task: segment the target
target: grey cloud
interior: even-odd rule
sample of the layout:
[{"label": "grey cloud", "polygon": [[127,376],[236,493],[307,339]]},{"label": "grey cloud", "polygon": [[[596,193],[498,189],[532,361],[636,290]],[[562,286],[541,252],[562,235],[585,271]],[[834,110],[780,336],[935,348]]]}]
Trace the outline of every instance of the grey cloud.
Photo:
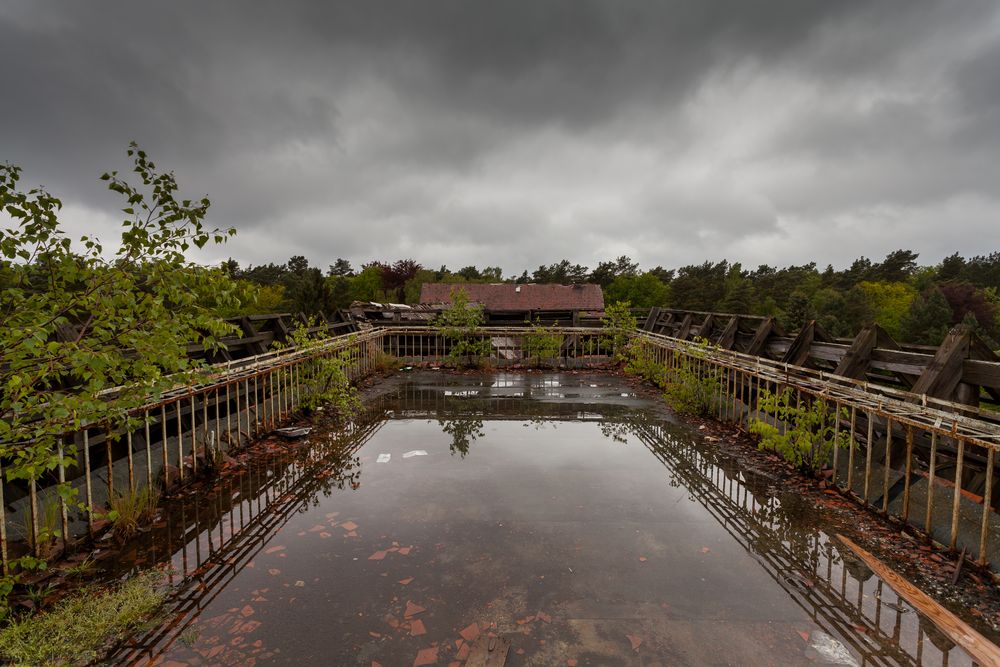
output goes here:
[{"label": "grey cloud", "polygon": [[[241,234],[223,252],[256,263],[304,253],[322,267],[340,255],[358,261],[411,255],[426,264],[501,264],[509,272],[565,257],[588,264],[627,251],[648,265],[699,262],[729,251],[736,260],[781,262],[848,261],[855,247],[876,257],[912,239],[928,261],[954,249],[952,234],[934,231],[929,210],[956,220],[967,210],[979,246],[998,242],[977,221],[1000,212],[1000,188],[992,174],[1000,141],[1000,39],[997,6],[991,2],[777,0],[770,2],[363,2],[204,3],[20,2],[0,7],[0,62],[7,63],[0,117],[0,158],[22,164],[30,183],[42,182],[81,211],[76,226],[88,225],[116,204],[96,180],[102,170],[124,166],[123,147],[135,138],[193,194],[210,193],[215,224],[237,226]],[[877,222],[889,210],[897,228],[911,231],[894,239],[847,224],[857,239],[833,249],[827,232],[845,220]]]}]

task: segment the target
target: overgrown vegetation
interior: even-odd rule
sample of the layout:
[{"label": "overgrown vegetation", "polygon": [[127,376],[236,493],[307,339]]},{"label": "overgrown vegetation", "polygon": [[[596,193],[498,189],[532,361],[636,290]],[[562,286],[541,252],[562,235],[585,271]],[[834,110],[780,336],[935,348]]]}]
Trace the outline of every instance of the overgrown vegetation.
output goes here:
[{"label": "overgrown vegetation", "polygon": [[[234,330],[218,316],[220,309],[238,308],[244,291],[222,271],[196,266],[184,257],[189,249],[222,242],[236,231],[206,227],[209,199],[178,199],[178,184],[172,173],[161,171],[134,143],[128,149],[135,185],[113,171],[102,176],[109,189],[124,199],[121,237],[113,248],[92,235],[72,240],[59,220],[60,200],[42,188],[21,189],[21,168],[8,164],[0,165],[0,211],[15,224],[0,230],[0,397],[0,452],[7,481],[35,481],[77,461],[76,446],[62,436],[87,424],[99,424],[111,433],[129,423],[129,412],[181,380],[191,380],[202,364],[188,357],[187,346],[197,344],[210,351],[219,348],[219,338]],[[53,533],[44,512],[40,512],[41,534],[35,548],[40,556]],[[57,491],[71,508],[85,511],[70,484],[60,484]],[[35,561],[22,559],[13,569],[38,566]],[[13,585],[16,575],[4,580],[1,592]],[[121,386],[127,390],[111,393],[106,390]]]},{"label": "overgrown vegetation", "polygon": [[[361,405],[356,388],[351,384],[348,369],[356,360],[348,350],[330,350],[321,354],[313,356],[297,370],[300,387],[301,406],[310,412],[317,408],[332,409],[343,418],[350,418],[360,409]],[[315,331],[316,323],[311,320],[293,329],[287,345],[301,348],[322,346],[323,342],[329,338],[327,334]]]},{"label": "overgrown vegetation", "polygon": [[522,347],[523,355],[528,364],[537,368],[546,364],[555,365],[558,361],[564,340],[564,335],[556,333],[541,325],[540,320],[535,322],[531,323],[527,333],[523,336]]},{"label": "overgrown vegetation", "polygon": [[129,491],[117,492],[109,499],[109,511],[107,517],[112,523],[112,533],[119,542],[124,542],[134,536],[143,524],[148,523],[155,516],[160,497],[160,491],[154,486],[144,486],[140,489]]},{"label": "overgrown vegetation", "polygon": [[400,361],[396,356],[380,351],[375,351],[373,365],[375,372],[382,374],[386,374],[394,371],[400,368]]},{"label": "overgrown vegetation", "polygon": [[642,345],[640,341],[633,341],[627,344],[625,355],[625,372],[640,377],[646,381],[662,389],[667,387],[670,379],[668,369],[662,364],[658,362],[653,349],[647,346]]},{"label": "overgrown vegetation", "polygon": [[451,292],[451,304],[441,312],[435,323],[445,339],[448,349],[448,360],[459,366],[469,367],[479,365],[484,357],[488,359],[491,352],[491,341],[477,332],[485,320],[483,308],[477,304],[471,304],[464,289],[458,288]]},{"label": "overgrown vegetation", "polygon": [[89,588],[78,591],[56,604],[50,611],[14,620],[0,631],[0,657],[7,664],[31,666],[84,664],[98,658],[106,646],[123,638],[149,618],[161,605],[164,599],[161,575],[155,572],[146,572],[105,590]]},{"label": "overgrown vegetation", "polygon": [[[760,436],[759,448],[774,451],[804,472],[815,474],[831,463],[834,446],[850,447],[850,437],[846,431],[838,429],[836,409],[824,401],[808,397],[800,401],[799,395],[789,388],[778,394],[762,390],[758,400],[759,410],[773,418],[776,423],[757,417],[750,419],[750,431]],[[842,410],[841,419],[847,418],[847,412]]]},{"label": "overgrown vegetation", "polygon": [[23,525],[17,527],[17,531],[26,542],[32,552],[42,559],[54,557],[61,547],[62,540],[61,517],[61,508],[58,499],[40,501],[36,525],[37,535],[37,541],[34,537],[32,528],[33,520],[30,512],[24,512],[23,517]]},{"label": "overgrown vegetation", "polygon": [[601,340],[601,345],[606,348],[610,348],[611,356],[617,361],[627,361],[626,353],[631,333],[636,329],[637,321],[630,311],[631,303],[627,301],[618,301],[606,306],[601,322],[606,333]]},{"label": "overgrown vegetation", "polygon": [[665,391],[665,400],[675,410],[700,416],[711,416],[717,411],[720,398],[721,369],[715,365],[701,362],[707,351],[713,347],[712,343],[702,338],[696,338],[689,354],[681,356],[676,368],[671,370]]}]

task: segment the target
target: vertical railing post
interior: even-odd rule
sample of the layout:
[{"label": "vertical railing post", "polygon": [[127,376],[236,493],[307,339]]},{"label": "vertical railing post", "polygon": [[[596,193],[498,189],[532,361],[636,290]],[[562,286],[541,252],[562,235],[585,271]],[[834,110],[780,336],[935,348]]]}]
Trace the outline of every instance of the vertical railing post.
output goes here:
[{"label": "vertical railing post", "polygon": [[992,493],[994,466],[995,451],[993,447],[988,448],[986,474],[982,508],[982,516],[980,536],[979,563],[982,567],[987,564],[989,531],[989,519],[992,512]]},{"label": "vertical railing post", "polygon": [[891,469],[891,454],[893,425],[891,417],[886,417],[886,440],[884,462],[882,506],[882,512],[887,514],[889,503],[889,484]]},{"label": "vertical railing post", "polygon": [[872,469],[871,470],[872,463],[874,431],[874,416],[872,410],[866,411],[867,423],[866,458],[863,497],[866,505],[870,504],[870,485]]},{"label": "vertical railing post", "polygon": [[906,459],[904,469],[904,484],[903,507],[903,522],[907,524],[909,516],[910,492],[910,479],[912,468],[913,446],[914,435],[912,426],[908,424],[906,434]]},{"label": "vertical railing post", "polygon": [[166,403],[161,403],[161,437],[162,459],[164,482],[164,492],[170,488],[168,446],[167,422],[166,411]]},{"label": "vertical railing post", "polygon": [[[68,510],[67,505],[62,493],[58,493],[58,499],[60,512],[61,530],[61,535],[64,545],[69,545],[69,529]],[[63,436],[58,439],[58,482],[60,487],[66,484],[65,456]],[[0,475],[0,487],[4,481]]]},{"label": "vertical railing post", "polygon": [[847,486],[848,491],[853,493],[854,456],[854,452],[856,447],[856,406],[852,405],[851,409],[850,424],[850,430],[848,444],[848,463]]},{"label": "vertical railing post", "polygon": [[928,490],[925,517],[925,532],[933,538],[933,527],[932,520],[936,479],[936,470],[938,439],[938,434],[935,430],[931,435],[931,444],[929,466],[927,486]]},{"label": "vertical railing post", "polygon": [[175,400],[175,411],[177,430],[178,460],[178,469],[179,481],[183,484],[184,476],[184,469],[183,428],[181,399]]},{"label": "vertical railing post", "polygon": [[135,491],[134,459],[133,456],[133,434],[130,422],[128,417],[126,423],[126,431],[127,457],[128,475],[129,493],[134,495]]},{"label": "vertical railing post", "polygon": [[146,469],[147,487],[152,488],[153,484],[152,471],[152,464],[151,459],[152,455],[151,446],[150,419],[149,410],[145,409],[143,417],[146,455]]},{"label": "vertical railing post", "polygon": [[954,549],[957,543],[959,514],[962,483],[962,477],[964,458],[965,441],[959,438],[958,441],[955,473],[953,491],[951,528],[949,542],[949,546]]},{"label": "vertical railing post", "polygon": [[0,564],[2,564],[2,571],[5,576],[9,574],[8,544],[7,537],[7,515],[4,496],[3,471],[1,462],[0,464]]}]

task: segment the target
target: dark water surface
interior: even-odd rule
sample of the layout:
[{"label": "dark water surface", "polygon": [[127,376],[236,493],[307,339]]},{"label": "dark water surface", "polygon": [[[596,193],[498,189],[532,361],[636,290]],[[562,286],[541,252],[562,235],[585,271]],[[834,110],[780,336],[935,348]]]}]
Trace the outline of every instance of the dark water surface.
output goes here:
[{"label": "dark water surface", "polygon": [[462,664],[476,635],[492,633],[510,638],[509,665],[664,665],[971,664],[967,656],[941,636],[860,563],[843,560],[820,515],[763,476],[744,471],[689,427],[670,423],[660,403],[639,397],[617,377],[582,374],[506,374],[484,377],[423,372],[374,403],[367,418],[349,434],[312,432],[308,448],[260,461],[214,494],[198,494],[173,509],[166,523],[131,555],[147,562],[170,560],[187,579],[166,623],[138,637],[116,654],[115,662],[208,665],[369,665]]}]

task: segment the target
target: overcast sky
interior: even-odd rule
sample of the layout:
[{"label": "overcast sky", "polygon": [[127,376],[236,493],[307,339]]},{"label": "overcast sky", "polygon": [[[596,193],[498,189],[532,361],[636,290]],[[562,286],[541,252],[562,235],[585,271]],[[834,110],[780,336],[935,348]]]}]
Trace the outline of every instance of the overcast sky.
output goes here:
[{"label": "overcast sky", "polygon": [[227,246],[197,259],[264,263],[302,254],[323,268],[339,256],[354,261],[413,257],[426,266],[501,265],[507,275],[564,258],[587,265],[625,253],[650,268],[729,258],[748,265],[816,262],[841,267],[860,254],[878,259],[899,246],[915,250],[930,264],[955,251],[968,255],[1000,251],[1000,4],[994,0],[835,0],[636,2],[471,2],[105,2],[6,0],[0,6],[0,159],[25,167],[24,184],[43,184],[65,201],[64,219],[74,234],[96,233],[106,240],[116,234],[118,201],[97,178],[103,170],[127,167],[124,148],[134,138],[163,166],[175,171],[186,195],[212,197],[211,223],[239,229]]}]

